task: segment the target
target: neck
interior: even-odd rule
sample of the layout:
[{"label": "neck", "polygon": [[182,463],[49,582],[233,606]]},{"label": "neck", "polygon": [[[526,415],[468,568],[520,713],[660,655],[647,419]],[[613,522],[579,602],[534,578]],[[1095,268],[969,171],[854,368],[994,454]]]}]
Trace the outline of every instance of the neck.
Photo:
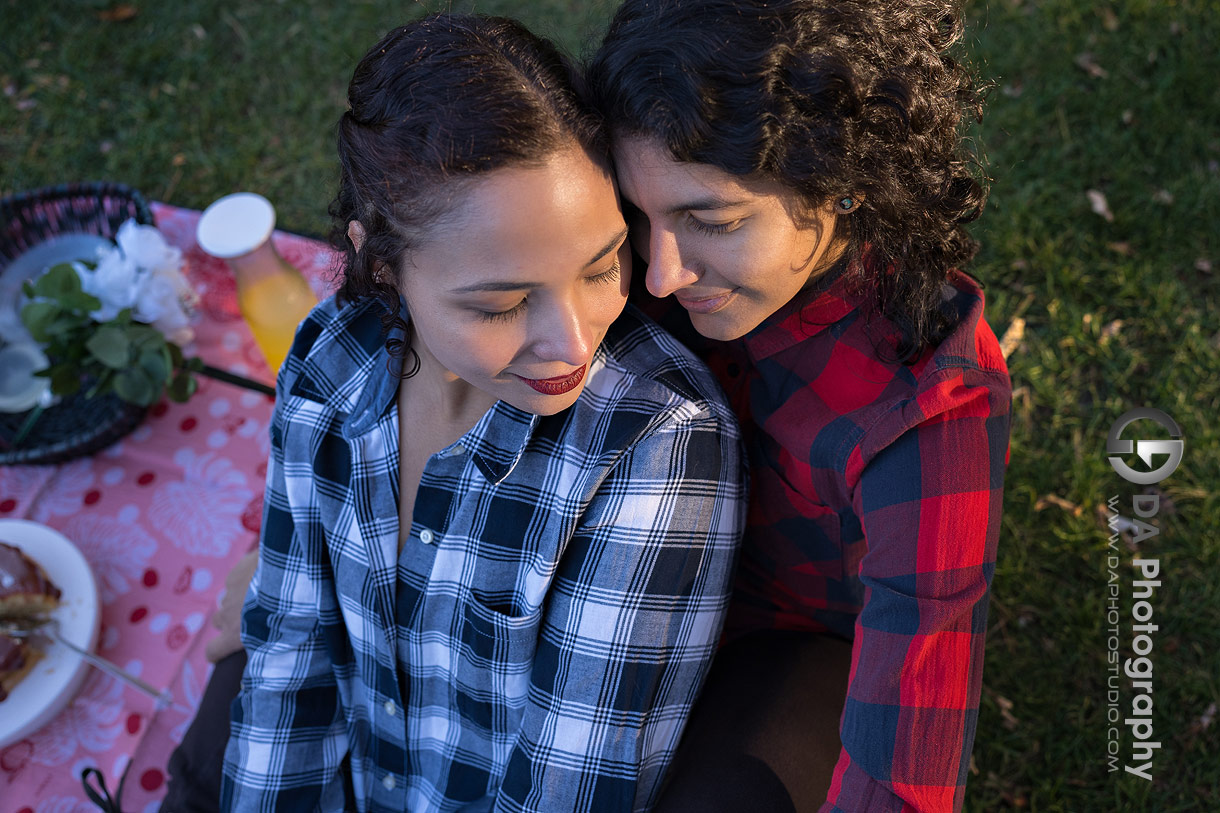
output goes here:
[{"label": "neck", "polygon": [[491,408],[496,399],[443,367],[416,336],[412,336],[411,347],[419,356],[420,364],[418,372],[400,386],[400,407],[417,415],[426,415],[430,424],[448,426],[460,435],[469,429]]}]

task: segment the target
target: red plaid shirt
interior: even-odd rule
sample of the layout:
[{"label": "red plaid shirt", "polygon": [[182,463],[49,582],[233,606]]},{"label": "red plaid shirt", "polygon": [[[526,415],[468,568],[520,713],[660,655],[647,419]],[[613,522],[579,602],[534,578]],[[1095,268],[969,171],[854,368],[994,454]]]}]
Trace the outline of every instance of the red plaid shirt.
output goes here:
[{"label": "red plaid shirt", "polygon": [[843,747],[822,812],[960,811],[977,722],[989,594],[1000,526],[1002,487],[1008,452],[1011,383],[996,337],[983,317],[983,293],[970,277],[956,273],[944,288],[946,306],[958,316],[957,328],[935,348],[925,350],[911,366],[890,360],[897,327],[880,316],[867,317],[863,295],[849,293],[849,273],[833,272],[814,291],[790,303],[742,339],[730,343],[700,342],[702,353],[723,384],[740,417],[751,457],[751,496],[748,523],[726,637],[766,628],[827,632],[853,640],[851,675],[840,730]]}]

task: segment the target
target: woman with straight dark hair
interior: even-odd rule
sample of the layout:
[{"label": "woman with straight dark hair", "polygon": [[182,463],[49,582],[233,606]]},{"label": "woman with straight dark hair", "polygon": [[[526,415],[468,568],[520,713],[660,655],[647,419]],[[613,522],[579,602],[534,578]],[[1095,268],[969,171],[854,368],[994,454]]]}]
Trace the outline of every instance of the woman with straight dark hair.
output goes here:
[{"label": "woman with straight dark hair", "polygon": [[672,304],[667,321],[716,371],[742,421],[751,467],[751,506],[725,639],[682,746],[659,811],[945,811],[960,810],[977,720],[989,591],[995,562],[1008,443],[1010,383],[1004,359],[984,317],[981,285],[960,270],[976,250],[963,225],[980,215],[985,197],[980,168],[966,149],[961,126],[981,109],[971,76],[950,52],[963,31],[956,3],[847,0],[625,0],[586,75],[593,97],[611,126],[617,176],[634,246],[648,265],[639,304],[652,295]]},{"label": "woman with straight dark hair", "polygon": [[[508,19],[441,14],[393,30],[357,66],[339,129],[340,191],[332,206],[334,243],[342,253],[342,287],[304,320],[279,375],[258,564],[244,604],[240,637],[248,656],[228,735],[220,808],[238,811],[645,811],[653,805],[721,631],[745,506],[744,467],[735,417],[707,368],[626,302],[631,262],[600,118],[580,100],[569,64],[548,44]],[[174,797],[192,804],[189,784]]]}]

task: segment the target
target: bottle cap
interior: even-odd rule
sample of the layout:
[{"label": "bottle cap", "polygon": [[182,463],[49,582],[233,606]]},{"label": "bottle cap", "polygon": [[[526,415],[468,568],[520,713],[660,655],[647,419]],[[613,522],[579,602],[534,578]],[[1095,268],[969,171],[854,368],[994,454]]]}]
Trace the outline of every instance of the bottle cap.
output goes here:
[{"label": "bottle cap", "polygon": [[266,198],[255,193],[243,192],[225,196],[213,202],[203,213],[198,222],[196,233],[197,244],[208,254],[223,259],[238,257],[253,251],[269,239],[274,228],[276,217],[274,207]]}]

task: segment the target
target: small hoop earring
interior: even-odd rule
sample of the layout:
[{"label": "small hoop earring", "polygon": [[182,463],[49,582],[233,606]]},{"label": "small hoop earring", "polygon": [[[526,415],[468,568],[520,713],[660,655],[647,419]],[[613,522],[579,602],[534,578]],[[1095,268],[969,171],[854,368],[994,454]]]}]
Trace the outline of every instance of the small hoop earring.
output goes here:
[{"label": "small hoop earring", "polygon": [[845,196],[838,201],[837,206],[841,214],[853,213],[860,205],[859,201],[849,196]]}]

